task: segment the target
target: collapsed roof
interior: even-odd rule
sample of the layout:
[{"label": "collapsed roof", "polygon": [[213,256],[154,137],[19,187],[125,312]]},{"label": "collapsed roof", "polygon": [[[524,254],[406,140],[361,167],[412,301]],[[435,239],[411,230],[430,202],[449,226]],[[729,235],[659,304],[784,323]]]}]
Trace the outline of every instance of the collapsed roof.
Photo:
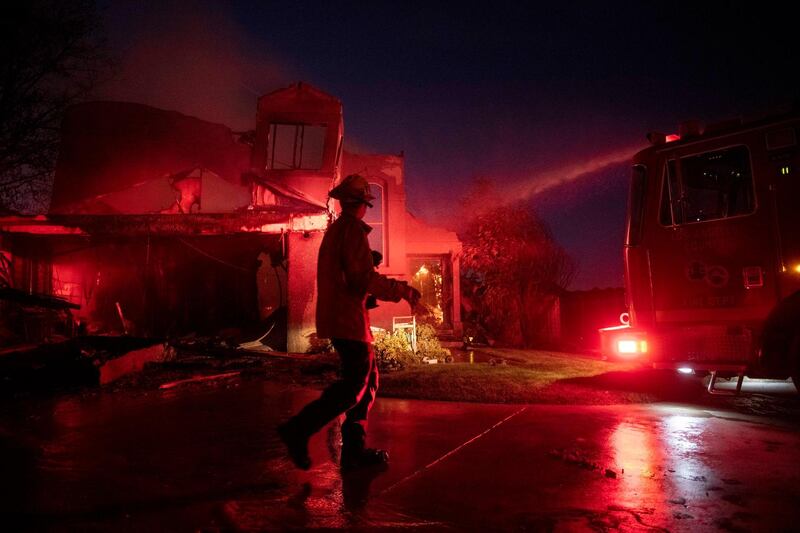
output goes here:
[{"label": "collapsed roof", "polygon": [[91,102],[71,107],[66,114],[63,124],[60,154],[56,169],[50,213],[74,212],[74,206],[103,195],[129,189],[157,178],[163,178],[200,167],[207,169],[232,185],[241,185],[241,173],[249,168],[251,146],[238,142],[232,131],[227,127],[175,112],[127,102]]}]

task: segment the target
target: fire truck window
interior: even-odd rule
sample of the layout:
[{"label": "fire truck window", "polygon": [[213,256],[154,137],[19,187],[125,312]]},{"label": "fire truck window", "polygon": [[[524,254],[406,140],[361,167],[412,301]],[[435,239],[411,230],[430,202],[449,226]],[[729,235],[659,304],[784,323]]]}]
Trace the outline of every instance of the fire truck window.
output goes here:
[{"label": "fire truck window", "polygon": [[629,203],[629,212],[630,216],[627,237],[627,245],[635,245],[639,243],[641,238],[645,192],[646,190],[646,170],[644,166],[640,165],[635,165],[633,169],[630,192]]},{"label": "fire truck window", "polygon": [[680,224],[713,220],[752,213],[755,207],[754,192],[747,147],[740,146],[697,155],[681,159],[681,179],[682,191],[679,208],[674,210],[675,222]]},{"label": "fire truck window", "polygon": [[661,196],[661,202],[659,214],[659,220],[661,224],[669,226],[673,225],[672,203],[672,199],[675,195],[674,192],[677,191],[677,179],[675,169],[675,160],[669,160],[667,164],[665,173],[663,178]]},{"label": "fire truck window", "polygon": [[317,170],[322,167],[326,131],[326,126],[319,126],[299,124],[280,124],[274,123],[270,125],[267,154],[267,168],[276,170],[299,169]]}]

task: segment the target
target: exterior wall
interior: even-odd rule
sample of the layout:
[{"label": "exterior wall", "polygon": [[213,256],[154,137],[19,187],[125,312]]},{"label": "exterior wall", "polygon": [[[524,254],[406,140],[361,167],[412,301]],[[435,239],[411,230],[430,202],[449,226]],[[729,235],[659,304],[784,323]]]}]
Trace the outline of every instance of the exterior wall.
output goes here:
[{"label": "exterior wall", "polygon": [[[407,252],[406,247],[406,197],[403,180],[404,176],[404,159],[402,155],[362,154],[356,154],[345,151],[343,155],[342,176],[356,173],[360,174],[373,184],[377,183],[383,188],[384,230],[384,260],[378,270],[383,274],[397,278],[406,279],[408,275],[406,261]],[[375,204],[374,209],[379,208]]]},{"label": "exterior wall", "polygon": [[[407,212],[404,182],[404,155],[366,154],[357,154],[345,151],[343,155],[342,176],[357,173],[363,175],[371,184],[379,184],[383,189],[384,224],[385,228],[384,262],[378,269],[380,273],[401,280],[410,281],[413,274],[410,270],[410,258],[425,256],[440,258],[447,264],[451,272],[452,293],[450,314],[453,318],[453,331],[458,335],[461,331],[460,309],[459,256],[462,245],[454,233],[422,223]],[[370,312],[372,326],[391,330],[393,317],[411,315],[407,302],[379,302],[379,307]]]},{"label": "exterior wall", "polygon": [[310,232],[305,234],[299,233],[288,233],[288,325],[287,348],[288,352],[303,353],[309,350],[311,339],[316,330],[315,322],[316,304],[316,280],[318,251],[323,237],[323,232]]},{"label": "exterior wall", "polygon": [[[255,179],[264,178],[292,187],[303,192],[322,204],[326,201],[328,191],[339,174],[343,132],[342,105],[339,100],[303,82],[299,82],[286,88],[275,91],[261,97],[258,102],[255,145],[252,153],[251,164],[251,171]],[[269,141],[270,125],[275,123],[282,124],[323,125],[327,127],[321,168],[313,170],[299,170],[295,169],[277,170],[267,168],[267,148]]]}]

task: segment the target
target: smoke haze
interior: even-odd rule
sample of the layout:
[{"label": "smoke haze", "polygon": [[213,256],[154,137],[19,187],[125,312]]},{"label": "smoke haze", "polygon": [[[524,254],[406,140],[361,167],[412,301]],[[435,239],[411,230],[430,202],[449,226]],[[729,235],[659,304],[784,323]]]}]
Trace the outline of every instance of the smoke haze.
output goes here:
[{"label": "smoke haze", "polygon": [[253,129],[257,97],[292,82],[296,74],[250,36],[227,11],[224,3],[209,4],[201,3],[191,5],[173,0],[162,2],[122,2],[109,6],[105,14],[110,45],[119,62],[116,77],[102,89],[99,95],[102,99],[138,102],[160,108],[174,110],[206,120],[224,124],[235,130]]}]

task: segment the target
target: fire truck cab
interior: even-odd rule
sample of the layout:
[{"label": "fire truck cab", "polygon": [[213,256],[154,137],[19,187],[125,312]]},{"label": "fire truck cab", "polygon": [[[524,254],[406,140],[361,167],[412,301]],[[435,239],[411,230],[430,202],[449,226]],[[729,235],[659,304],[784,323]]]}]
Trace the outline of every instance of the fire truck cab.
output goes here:
[{"label": "fire truck cab", "polygon": [[679,135],[648,134],[651,146],[634,155],[630,185],[624,253],[628,323],[601,330],[601,345],[605,354],[646,360],[658,368],[675,368],[687,372],[711,372],[710,393],[717,375],[739,376],[737,391],[744,376],[798,380],[800,352],[800,151],[797,142],[800,112],[751,121],[733,120],[702,128],[695,122],[681,124]]}]

